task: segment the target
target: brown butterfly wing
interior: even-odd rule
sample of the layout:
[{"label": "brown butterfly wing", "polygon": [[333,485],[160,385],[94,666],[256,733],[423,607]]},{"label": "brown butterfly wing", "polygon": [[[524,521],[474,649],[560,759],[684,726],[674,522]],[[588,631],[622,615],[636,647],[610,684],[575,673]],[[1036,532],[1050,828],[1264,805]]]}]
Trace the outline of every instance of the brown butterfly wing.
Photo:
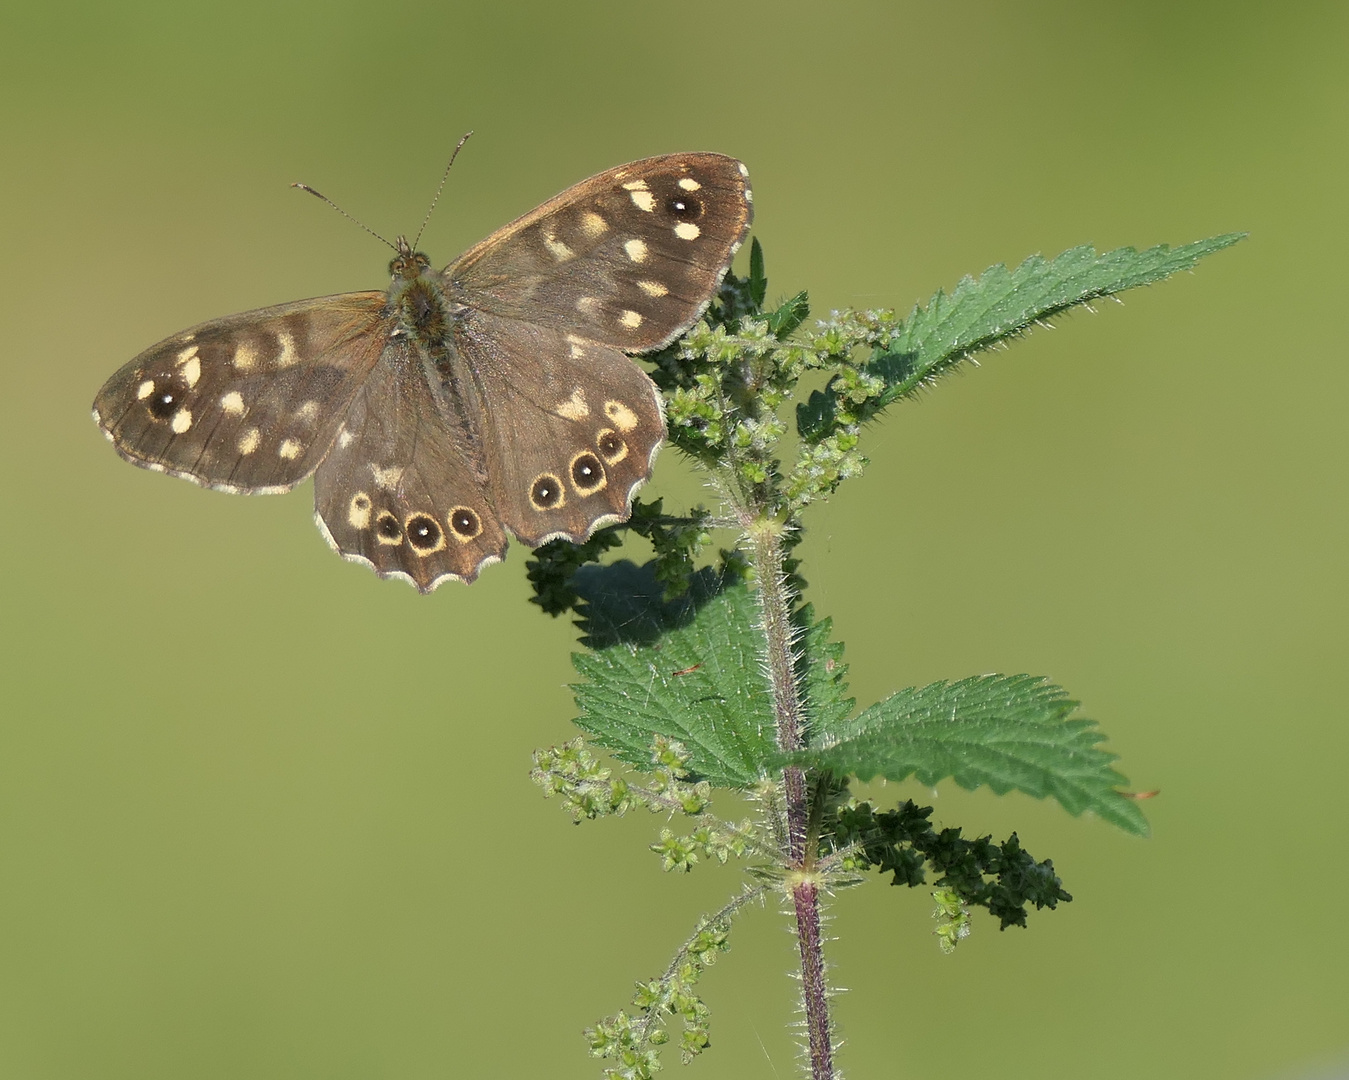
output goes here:
[{"label": "brown butterfly wing", "polygon": [[330,544],[346,558],[371,566],[382,577],[401,577],[427,593],[447,578],[471,582],[483,566],[501,559],[508,542],[485,490],[485,480],[471,429],[462,421],[474,411],[440,393],[434,365],[427,364],[402,338],[392,342],[353,399],[327,457],[315,475],[316,517]]},{"label": "brown butterfly wing", "polygon": [[531,546],[558,535],[579,542],[603,524],[627,519],[635,487],[649,477],[654,456],[665,434],[661,398],[653,382],[623,354],[661,348],[688,327],[711,301],[752,220],[752,197],[745,167],[734,159],[709,152],[654,157],[605,171],[569,189],[482,241],[444,270],[447,294],[466,311],[455,325],[456,383],[474,382],[484,407],[482,439],[491,497],[505,526]]},{"label": "brown butterfly wing", "polygon": [[368,292],[313,299],[235,315],[202,324],[162,341],[134,358],[107,381],[94,402],[94,417],[122,456],[138,465],[233,492],[264,493],[287,491],[317,468],[333,442],[345,408],[378,358],[387,334],[384,293]]},{"label": "brown butterfly wing", "polygon": [[461,368],[473,372],[484,405],[481,437],[491,499],[502,522],[521,540],[533,547],[559,535],[579,543],[599,526],[628,518],[633,492],[650,474],[653,457],[665,434],[661,397],[651,380],[622,353],[612,347],[532,323],[472,311],[458,324],[455,341]]},{"label": "brown butterfly wing", "polygon": [[752,220],[752,196],[745,167],[735,159],[713,153],[684,153],[651,158],[607,170],[559,194],[470,249],[444,271],[451,293],[478,310],[569,333],[628,352],[640,352],[662,347],[693,323],[713,297]]}]

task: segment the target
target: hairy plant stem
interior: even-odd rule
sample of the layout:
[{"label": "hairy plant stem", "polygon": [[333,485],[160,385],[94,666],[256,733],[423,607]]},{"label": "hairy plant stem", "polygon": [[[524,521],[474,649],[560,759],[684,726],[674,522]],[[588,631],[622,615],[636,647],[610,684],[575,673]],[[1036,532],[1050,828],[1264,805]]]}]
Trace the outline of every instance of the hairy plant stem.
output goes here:
[{"label": "hairy plant stem", "polygon": [[[815,876],[817,850],[809,828],[811,813],[808,782],[801,767],[784,768],[783,779],[787,825],[787,850],[783,852],[789,869],[788,879],[796,923],[801,962],[802,989],[812,1080],[834,1080],[832,1036],[829,1020],[818,881]],[[780,525],[760,519],[749,528],[767,654],[766,658],[779,751],[790,752],[804,748],[804,721],[795,668],[794,636]]]},{"label": "hairy plant stem", "polygon": [[676,976],[682,967],[688,962],[693,945],[703,927],[725,924],[745,905],[763,895],[767,886],[744,886],[742,892],[717,911],[699,920],[699,928],[678,950],[667,968],[658,981],[665,989],[662,995],[647,1011],[645,1016],[636,1027],[639,1044],[648,1044],[658,1024],[672,1011],[670,1005],[677,982]]}]

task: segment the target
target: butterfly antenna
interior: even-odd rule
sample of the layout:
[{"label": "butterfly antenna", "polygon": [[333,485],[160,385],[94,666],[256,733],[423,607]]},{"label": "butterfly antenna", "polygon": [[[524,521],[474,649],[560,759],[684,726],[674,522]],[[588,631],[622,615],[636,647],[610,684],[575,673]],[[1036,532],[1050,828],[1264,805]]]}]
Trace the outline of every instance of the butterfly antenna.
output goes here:
[{"label": "butterfly antenna", "polygon": [[468,139],[473,135],[473,131],[469,131],[462,136],[455,148],[447,165],[436,193],[420,227],[412,246],[415,251],[418,247],[421,236],[437,204],[448,178],[450,171],[459,152]]},{"label": "butterfly antenna", "polygon": [[397,246],[348,213],[330,199],[323,195],[315,189],[304,183],[292,183],[292,187],[301,189],[323,201],[344,217],[353,222],[365,231],[396,251],[398,250]]}]

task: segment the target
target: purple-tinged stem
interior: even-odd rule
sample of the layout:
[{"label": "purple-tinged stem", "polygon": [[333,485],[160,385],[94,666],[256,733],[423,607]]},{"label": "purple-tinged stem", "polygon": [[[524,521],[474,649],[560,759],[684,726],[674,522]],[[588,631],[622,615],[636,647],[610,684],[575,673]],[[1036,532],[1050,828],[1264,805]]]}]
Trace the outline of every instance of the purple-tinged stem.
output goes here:
[{"label": "purple-tinged stem", "polygon": [[[805,748],[805,728],[795,668],[794,639],[780,528],[761,523],[751,530],[754,563],[767,653],[766,658],[774,711],[777,746],[784,754]],[[807,1027],[812,1080],[834,1080],[832,1036],[829,1020],[818,884],[802,877],[791,888],[801,960],[802,990]],[[811,871],[815,860],[808,833],[810,810],[806,778],[803,769],[789,765],[783,773],[788,849],[784,854],[790,871]]]}]

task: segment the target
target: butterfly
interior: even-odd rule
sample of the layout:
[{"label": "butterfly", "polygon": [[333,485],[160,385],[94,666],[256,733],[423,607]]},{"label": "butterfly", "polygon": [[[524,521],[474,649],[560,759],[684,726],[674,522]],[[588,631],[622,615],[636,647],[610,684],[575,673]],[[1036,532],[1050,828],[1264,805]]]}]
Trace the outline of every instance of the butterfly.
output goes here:
[{"label": "butterfly", "polygon": [[604,525],[627,520],[636,488],[647,479],[666,431],[661,397],[653,381],[625,355],[662,349],[688,328],[708,306],[751,224],[753,207],[746,166],[714,153],[681,153],[648,158],[602,172],[566,190],[478,243],[440,271],[400,235],[387,291],[356,292],[289,303],[208,321],[166,339],[133,358],[104,384],[94,403],[94,418],[120,455],[134,464],[233,493],[280,493],[314,475],[316,522],[331,546],[346,558],[430,592],[448,578],[471,583],[483,567],[503,558],[510,534],[533,548],[559,536],[578,543]]}]

